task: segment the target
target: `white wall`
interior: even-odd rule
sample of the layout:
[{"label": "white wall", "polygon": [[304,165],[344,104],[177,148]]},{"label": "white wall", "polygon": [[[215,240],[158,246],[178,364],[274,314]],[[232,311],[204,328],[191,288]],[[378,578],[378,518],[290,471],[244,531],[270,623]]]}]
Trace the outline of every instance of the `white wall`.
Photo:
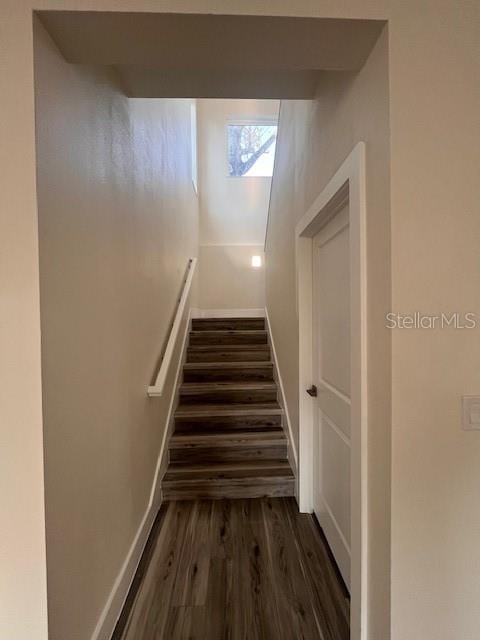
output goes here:
[{"label": "white wall", "polygon": [[[199,252],[200,274],[198,295],[201,309],[220,310],[234,309],[263,309],[265,305],[265,280],[264,249],[263,245],[255,245],[237,246],[233,245],[201,246]],[[251,259],[254,255],[261,256],[262,266],[258,268],[252,268]]]},{"label": "white wall", "polygon": [[232,177],[228,175],[227,123],[232,120],[241,120],[258,117],[276,120],[278,115],[279,102],[270,100],[205,100],[197,100],[198,114],[198,154],[200,209],[200,237],[201,247],[199,265],[199,306],[205,309],[247,309],[264,307],[264,268],[252,269],[250,261],[252,255],[263,254],[271,181],[269,177]]},{"label": "white wall", "polygon": [[66,64],[40,24],[35,23],[35,61],[37,136],[37,173],[39,225],[45,479],[49,623],[49,640],[85,640],[90,638],[148,506],[157,459],[164,431],[175,366],[171,367],[164,397],[151,399],[145,396],[167,337],[189,257],[196,255],[198,239],[198,205],[191,181],[189,100],[127,100],[116,87],[114,76],[106,69]]},{"label": "white wall", "polygon": [[370,542],[369,593],[372,616],[367,640],[384,640],[388,637],[390,577],[389,573],[390,533],[387,521],[390,508],[390,439],[389,424],[391,408],[390,387],[390,335],[385,326],[384,318],[390,307],[389,180],[388,55],[388,38],[385,30],[360,74],[325,73],[318,87],[316,101],[282,102],[278,145],[266,247],[266,301],[294,434],[298,447],[298,320],[296,304],[295,225],[327,183],[358,141],[366,142],[368,215],[367,228],[369,363],[369,461],[371,472],[368,501],[371,536]]}]

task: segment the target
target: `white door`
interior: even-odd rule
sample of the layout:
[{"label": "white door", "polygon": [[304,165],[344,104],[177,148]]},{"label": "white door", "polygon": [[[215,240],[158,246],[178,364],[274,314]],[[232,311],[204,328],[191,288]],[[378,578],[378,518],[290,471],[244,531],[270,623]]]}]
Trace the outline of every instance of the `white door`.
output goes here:
[{"label": "white door", "polygon": [[347,587],[350,589],[351,503],[351,422],[350,417],[351,399],[351,300],[349,210],[347,204],[330,219],[313,239],[313,373],[317,394],[314,412],[313,454],[314,474],[314,511],[323,529]]}]

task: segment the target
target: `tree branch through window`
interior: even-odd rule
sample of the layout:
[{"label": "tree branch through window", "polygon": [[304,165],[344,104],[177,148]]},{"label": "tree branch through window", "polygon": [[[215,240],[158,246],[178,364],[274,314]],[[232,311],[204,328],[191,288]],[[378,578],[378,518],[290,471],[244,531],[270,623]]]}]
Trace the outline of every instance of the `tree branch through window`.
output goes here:
[{"label": "tree branch through window", "polygon": [[230,176],[272,176],[276,137],[277,137],[277,125],[247,124],[233,124],[228,126],[228,149],[229,171]]}]

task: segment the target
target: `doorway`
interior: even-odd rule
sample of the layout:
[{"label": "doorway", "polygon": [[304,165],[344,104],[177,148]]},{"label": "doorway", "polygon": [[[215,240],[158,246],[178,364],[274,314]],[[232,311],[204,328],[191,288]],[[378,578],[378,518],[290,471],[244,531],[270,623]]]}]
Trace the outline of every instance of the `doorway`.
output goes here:
[{"label": "doorway", "polygon": [[349,205],[347,201],[313,238],[313,379],[316,390],[314,394],[313,464],[313,506],[314,512],[326,536],[346,585],[350,590],[350,504],[351,500],[350,473],[351,455],[350,400],[350,335],[352,329],[350,319],[350,256]]},{"label": "doorway", "polygon": [[300,509],[305,512],[314,512],[320,522],[338,566],[351,595],[351,640],[365,640],[367,636],[367,495],[366,280],[365,241],[365,144],[359,143],[296,226],[297,289],[298,293],[300,373],[299,496]]}]

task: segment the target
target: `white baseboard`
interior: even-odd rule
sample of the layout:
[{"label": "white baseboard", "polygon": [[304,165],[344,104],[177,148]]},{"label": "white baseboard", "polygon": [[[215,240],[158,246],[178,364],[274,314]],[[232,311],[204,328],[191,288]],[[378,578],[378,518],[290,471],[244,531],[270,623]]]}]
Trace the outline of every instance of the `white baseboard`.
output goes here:
[{"label": "white baseboard", "polygon": [[110,640],[124,605],[157,514],[162,503],[161,484],[160,474],[167,440],[171,427],[183,366],[186,356],[186,350],[190,328],[191,308],[188,312],[183,334],[179,360],[177,366],[167,416],[165,429],[158,456],[150,494],[148,506],[132,543],[105,605],[91,638],[91,640]]},{"label": "white baseboard", "polygon": [[265,309],[261,308],[251,308],[249,309],[192,309],[192,313],[191,317],[196,319],[205,318],[222,318],[245,317],[265,317]]},{"label": "white baseboard", "polygon": [[109,597],[98,622],[92,635],[90,640],[110,640],[124,605],[132,582],[158,511],[157,507],[153,505],[149,505],[119,573],[111,591]]},{"label": "white baseboard", "polygon": [[274,367],[279,388],[280,388],[280,403],[285,413],[289,436],[289,449],[293,455],[293,460],[289,460],[294,466],[296,479],[298,476],[298,455],[293,435],[289,413],[280,369],[276,350],[270,321],[267,308],[265,306],[264,313],[266,319],[268,332],[274,363]]}]

